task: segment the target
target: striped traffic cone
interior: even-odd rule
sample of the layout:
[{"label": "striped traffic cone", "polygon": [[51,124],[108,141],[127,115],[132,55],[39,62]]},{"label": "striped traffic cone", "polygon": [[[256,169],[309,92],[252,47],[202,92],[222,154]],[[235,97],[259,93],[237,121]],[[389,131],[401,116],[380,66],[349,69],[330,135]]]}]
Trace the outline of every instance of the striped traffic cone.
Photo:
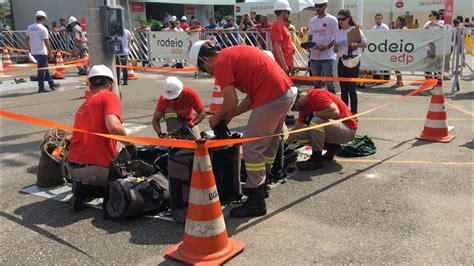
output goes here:
[{"label": "striped traffic cone", "polygon": [[[58,51],[56,55],[56,64],[57,66],[61,66],[65,64],[64,63],[63,58],[61,52]],[[57,71],[61,73],[65,73],[68,71],[64,68],[56,68],[56,72]]]},{"label": "striped traffic cone", "polygon": [[80,97],[83,99],[87,99],[91,98],[92,94],[90,91],[90,83],[88,79],[87,79],[85,84],[86,88],[86,90],[84,96]]},{"label": "striped traffic cone", "polygon": [[[137,80],[138,78],[135,74],[132,68],[129,68],[128,71],[128,80]],[[129,62],[128,66],[132,66],[133,65]]]},{"label": "striped traffic cone", "polygon": [[4,49],[3,52],[3,67],[11,67],[13,64],[11,60],[7,49]]},{"label": "striped traffic cone", "polygon": [[455,136],[449,133],[449,130],[447,124],[447,116],[444,105],[445,100],[444,98],[442,86],[442,82],[443,81],[439,80],[437,85],[433,86],[433,92],[432,94],[428,112],[424,127],[421,132],[416,138],[422,140],[426,140],[446,143],[451,141]]},{"label": "striped traffic cone", "polygon": [[215,83],[212,94],[212,97],[210,107],[208,111],[206,111],[206,113],[211,114],[215,114],[221,107],[223,103],[223,94],[219,86]]},{"label": "striped traffic cone", "polygon": [[219,265],[223,263],[239,253],[244,249],[245,244],[239,241],[233,239],[229,239],[227,233],[216,186],[206,140],[196,140],[197,145],[194,156],[193,169],[185,227],[183,241],[167,250],[166,255],[174,259],[188,264],[199,265]]}]

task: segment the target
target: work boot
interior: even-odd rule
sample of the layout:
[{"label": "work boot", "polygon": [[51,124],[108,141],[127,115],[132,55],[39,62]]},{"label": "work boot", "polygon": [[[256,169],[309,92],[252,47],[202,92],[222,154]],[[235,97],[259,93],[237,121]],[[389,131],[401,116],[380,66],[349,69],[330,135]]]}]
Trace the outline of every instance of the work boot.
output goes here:
[{"label": "work boot", "polygon": [[333,160],[334,156],[342,150],[342,148],[340,144],[336,144],[326,143],[325,145],[326,153],[323,157],[324,162],[325,161],[329,161]]},{"label": "work boot", "polygon": [[54,83],[50,84],[50,87],[51,91],[55,91],[56,89],[60,87],[60,83]]},{"label": "work boot", "polygon": [[74,211],[78,212],[84,209],[84,203],[91,200],[95,198],[101,198],[105,196],[105,187],[86,185],[83,184],[79,181],[73,181],[73,185],[72,189],[73,195],[70,201],[73,207]]},{"label": "work boot", "polygon": [[[264,198],[268,198],[269,197],[269,193],[271,189],[270,185],[269,187],[269,182],[267,177],[264,184]],[[248,196],[250,193],[251,189],[246,187],[242,187],[242,194]]]},{"label": "work boot", "polygon": [[236,218],[241,218],[261,216],[266,215],[267,211],[264,196],[265,183],[256,188],[248,188],[248,197],[246,202],[242,205],[231,210],[229,215]]},{"label": "work boot", "polygon": [[322,151],[314,151],[314,149],[311,156],[309,159],[298,164],[298,169],[301,171],[311,171],[323,168],[324,166],[323,162]]}]

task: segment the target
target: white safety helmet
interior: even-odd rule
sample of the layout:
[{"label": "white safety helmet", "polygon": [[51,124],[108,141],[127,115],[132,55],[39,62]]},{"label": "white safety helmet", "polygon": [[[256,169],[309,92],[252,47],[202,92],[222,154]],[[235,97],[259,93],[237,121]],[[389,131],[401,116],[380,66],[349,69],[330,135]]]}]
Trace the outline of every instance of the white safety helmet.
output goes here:
[{"label": "white safety helmet", "polygon": [[292,10],[288,1],[286,0],[276,0],[274,3],[273,7],[273,11],[283,10],[288,11],[292,11]]},{"label": "white safety helmet", "polygon": [[186,16],[182,16],[181,19],[181,21],[187,21],[187,17]]},{"label": "white safety helmet", "polygon": [[47,18],[47,16],[45,12],[41,10],[40,10],[36,12],[35,17],[42,17]]},{"label": "white safety helmet", "polygon": [[344,57],[342,58],[342,62],[344,66],[348,68],[352,68],[356,67],[359,63],[360,59],[360,55],[354,55],[356,56]]},{"label": "white safety helmet", "polygon": [[163,88],[163,92],[162,94],[164,98],[169,100],[173,100],[179,97],[183,89],[183,84],[177,77],[171,76],[173,77],[168,77],[164,82]]},{"label": "white safety helmet", "polygon": [[88,77],[89,79],[93,77],[100,76],[108,77],[113,80],[114,80],[114,77],[112,72],[110,68],[104,65],[95,65],[93,66],[92,66],[89,72],[89,76]]},{"label": "white safety helmet", "polygon": [[175,16],[171,16],[170,19],[171,22],[173,22],[177,21],[177,17]]},{"label": "white safety helmet", "polygon": [[77,18],[73,17],[75,16],[70,16],[68,20],[68,23],[71,24],[75,22],[77,22]]},{"label": "white safety helmet", "polygon": [[320,4],[327,4],[328,2],[328,0],[313,0],[313,5]]},{"label": "white safety helmet", "polygon": [[188,55],[189,59],[189,61],[196,69],[200,68],[198,66],[198,59],[201,48],[204,44],[208,44],[212,45],[212,42],[208,40],[199,40],[192,45]]}]

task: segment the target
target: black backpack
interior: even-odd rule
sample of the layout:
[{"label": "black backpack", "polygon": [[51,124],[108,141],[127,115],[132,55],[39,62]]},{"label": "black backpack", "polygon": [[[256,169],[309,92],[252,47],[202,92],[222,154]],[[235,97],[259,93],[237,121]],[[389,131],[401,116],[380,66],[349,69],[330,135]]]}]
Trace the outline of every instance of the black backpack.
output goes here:
[{"label": "black backpack", "polygon": [[162,175],[158,173],[148,177],[128,177],[124,179],[117,179],[110,183],[109,183],[103,204],[104,217],[108,219],[121,221],[144,214],[156,213],[167,209],[169,205],[169,201],[168,180]]}]

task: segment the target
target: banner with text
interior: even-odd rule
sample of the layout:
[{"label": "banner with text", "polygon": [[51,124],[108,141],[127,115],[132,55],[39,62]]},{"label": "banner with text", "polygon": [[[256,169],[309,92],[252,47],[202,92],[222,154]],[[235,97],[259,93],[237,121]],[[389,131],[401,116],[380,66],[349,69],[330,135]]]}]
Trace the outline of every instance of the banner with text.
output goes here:
[{"label": "banner with text", "polygon": [[[446,64],[448,64],[451,47],[451,38],[452,32],[448,30],[421,30],[398,30],[376,31],[363,31],[368,41],[368,47],[363,49],[361,61],[361,68],[366,70],[423,71],[430,72],[441,71],[443,62],[443,55],[446,54]],[[443,53],[444,44],[446,47]],[[443,41],[446,37],[446,42]]]},{"label": "banner with text", "polygon": [[199,33],[189,34],[185,32],[169,32],[163,31],[157,32],[153,31],[149,33],[150,38],[149,43],[150,55],[152,58],[175,59],[180,60],[184,60],[188,59],[188,54],[191,47],[193,43],[199,40]]}]

